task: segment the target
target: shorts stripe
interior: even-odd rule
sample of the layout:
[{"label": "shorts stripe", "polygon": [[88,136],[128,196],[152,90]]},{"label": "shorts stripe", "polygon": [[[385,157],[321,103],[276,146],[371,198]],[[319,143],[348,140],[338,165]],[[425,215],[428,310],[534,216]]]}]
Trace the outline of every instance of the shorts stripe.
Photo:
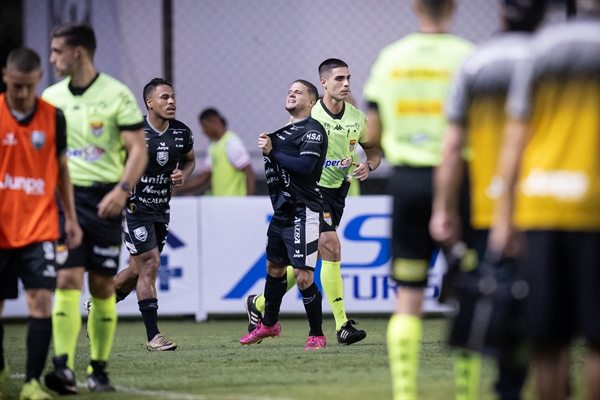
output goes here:
[{"label": "shorts stripe", "polygon": [[320,213],[313,211],[306,207],[305,241],[306,266],[307,266],[315,269],[318,258],[318,242],[320,230]]}]

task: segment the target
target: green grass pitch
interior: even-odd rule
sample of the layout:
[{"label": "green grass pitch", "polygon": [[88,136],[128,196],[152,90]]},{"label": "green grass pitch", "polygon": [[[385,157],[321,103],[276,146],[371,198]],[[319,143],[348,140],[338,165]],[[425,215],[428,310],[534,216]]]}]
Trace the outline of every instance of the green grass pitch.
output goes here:
[{"label": "green grass pitch", "polygon": [[[351,346],[338,346],[335,338],[333,318],[325,318],[324,328],[328,341],[327,349],[308,352],[303,350],[308,332],[306,319],[286,318],[281,320],[282,337],[265,339],[260,345],[241,346],[237,340],[246,332],[247,319],[212,319],[204,323],[182,320],[160,320],[159,327],[165,336],[179,345],[178,350],[170,352],[147,352],[145,332],[141,319],[119,321],[108,370],[112,382],[118,389],[118,393],[96,394],[87,391],[85,374],[89,353],[85,329],[80,333],[76,361],[76,374],[80,387],[79,399],[188,399],[391,399],[391,382],[388,364],[385,337],[388,315],[375,318],[357,318],[368,334],[364,341]],[[425,319],[423,329],[423,336],[418,383],[420,399],[454,399],[454,385],[452,353],[444,343],[446,321],[442,319]],[[4,345],[6,359],[10,367],[11,377],[7,383],[8,395],[5,399],[17,399],[24,377],[26,324],[7,321],[5,325]],[[493,386],[496,371],[493,362],[485,360],[483,364],[480,399],[494,399]],[[574,398],[582,398],[581,381],[578,373],[574,379]],[[535,399],[531,378],[523,391],[525,399]],[[574,356],[574,369],[582,369],[581,345]],[[52,366],[49,360],[45,372]]]}]

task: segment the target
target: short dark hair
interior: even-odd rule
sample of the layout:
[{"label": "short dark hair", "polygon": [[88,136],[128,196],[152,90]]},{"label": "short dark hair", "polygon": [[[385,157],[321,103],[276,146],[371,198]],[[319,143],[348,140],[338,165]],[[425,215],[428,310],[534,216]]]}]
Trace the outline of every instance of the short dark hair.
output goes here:
[{"label": "short dark hair", "polygon": [[316,101],[318,100],[318,96],[319,96],[317,88],[310,82],[306,80],[302,79],[296,79],[292,84],[297,82],[303,84],[307,89],[308,94]]},{"label": "short dark hair", "polygon": [[163,85],[166,85],[172,88],[172,86],[170,82],[162,78],[153,78],[150,82],[145,85],[143,91],[143,101],[147,109],[148,109],[148,107],[146,103],[146,99],[149,97],[150,93],[156,89],[156,87]]},{"label": "short dark hair", "polygon": [[39,55],[33,50],[29,48],[24,47],[20,47],[11,51],[8,56],[6,65],[8,69],[13,68],[20,72],[27,73],[39,70],[41,62]]},{"label": "short dark hair", "polygon": [[546,0],[503,0],[504,6],[504,18],[509,31],[520,31],[533,32],[543,20],[546,9]]},{"label": "short dark hair", "polygon": [[207,108],[200,112],[199,117],[198,117],[200,121],[213,118],[218,118],[225,127],[227,127],[227,122],[225,118],[219,113],[219,111],[214,108]]},{"label": "short dark hair", "polygon": [[444,18],[448,10],[453,6],[455,0],[419,0],[419,1],[427,15],[432,19],[436,21],[439,21]]},{"label": "short dark hair", "polygon": [[69,23],[56,27],[52,32],[52,38],[56,38],[65,37],[67,45],[72,47],[81,46],[88,52],[92,59],[96,50],[96,39],[94,31],[90,25],[82,23]]},{"label": "short dark hair", "polygon": [[321,78],[327,73],[331,72],[333,69],[343,67],[348,67],[347,63],[340,59],[333,58],[329,58],[321,63],[318,69],[320,79]]}]

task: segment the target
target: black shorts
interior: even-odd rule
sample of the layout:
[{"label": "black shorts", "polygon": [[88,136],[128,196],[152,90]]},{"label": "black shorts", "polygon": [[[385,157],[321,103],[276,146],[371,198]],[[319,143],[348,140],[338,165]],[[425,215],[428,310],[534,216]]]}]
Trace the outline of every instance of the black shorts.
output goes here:
[{"label": "black shorts", "polygon": [[345,201],[351,184],[345,180],[340,187],[335,189],[319,187],[322,195],[323,212],[321,213],[320,228],[321,232],[325,232],[336,231],[341,221],[345,205]]},{"label": "black shorts", "polygon": [[392,270],[391,276],[399,285],[415,287],[426,287],[431,256],[436,246],[429,232],[429,222],[432,210],[432,168],[395,167],[388,183],[388,191],[393,197],[392,222]]},{"label": "black shorts", "polygon": [[295,268],[314,270],[318,259],[319,219],[320,213],[312,211],[303,204],[290,207],[283,211],[281,210],[276,210],[270,222],[267,233],[267,244],[266,248],[267,260],[273,263],[285,266],[290,265]]},{"label": "black shorts", "polygon": [[[100,184],[90,187],[74,187],[75,202],[78,220],[83,232],[83,239],[80,247],[68,250],[68,256],[63,264],[57,263],[57,270],[78,267],[83,267],[100,275],[115,276],[118,270],[120,249],[122,241],[122,232],[123,214],[110,218],[100,218],[97,214],[98,210],[97,206],[105,195],[113,188],[115,184]],[[61,243],[64,243],[64,217],[60,214],[61,230]]]},{"label": "black shorts", "polygon": [[134,219],[127,215],[124,225],[123,232],[123,240],[130,254],[136,256],[156,248],[157,248],[160,254],[165,246],[169,225],[163,222],[143,221],[138,219]]},{"label": "black shorts", "polygon": [[531,290],[525,301],[525,320],[526,338],[532,343],[540,348],[562,346],[568,344],[574,336],[583,335],[595,349],[600,350],[600,232],[529,231],[528,231],[525,234],[526,241],[525,254],[521,261],[524,274]]},{"label": "black shorts", "polygon": [[14,299],[18,297],[18,279],[20,278],[24,285],[25,289],[46,289],[53,290],[56,285],[55,258],[55,244],[52,242],[38,242],[16,249],[0,249],[0,301],[6,299]]}]

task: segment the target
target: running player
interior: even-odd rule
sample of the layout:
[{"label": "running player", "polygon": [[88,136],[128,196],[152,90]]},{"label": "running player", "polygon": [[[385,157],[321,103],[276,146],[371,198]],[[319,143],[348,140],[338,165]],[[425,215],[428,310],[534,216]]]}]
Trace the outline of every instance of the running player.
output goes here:
[{"label": "running player", "polygon": [[[77,222],[73,194],[66,157],[66,125],[64,116],[61,111],[35,95],[36,87],[42,77],[39,56],[32,50],[25,48],[14,49],[8,56],[7,65],[2,71],[3,81],[7,87],[7,92],[0,95],[0,220],[0,311],[1,315],[5,299],[13,299],[18,297],[17,281],[20,277],[25,288],[29,310],[25,383],[20,394],[20,399],[52,399],[50,395],[41,389],[39,380],[46,362],[52,331],[52,291],[56,284],[55,261],[55,241],[59,238],[58,211],[55,200],[55,188],[63,210],[65,218],[66,243],[71,249],[81,244],[82,232]],[[8,368],[4,361],[3,348],[3,326],[0,319],[0,374],[6,379]],[[0,399],[3,394],[2,386],[4,382],[0,380]]]},{"label": "running player", "polygon": [[532,363],[536,371],[538,397],[542,399],[564,399],[569,397],[569,368],[563,367],[565,358],[569,359],[571,339],[581,334],[587,341],[588,347],[586,363],[586,395],[588,399],[600,399],[600,113],[600,0],[579,0],[577,4],[578,18],[542,29],[535,36],[525,59],[517,65],[511,81],[506,108],[509,119],[498,164],[500,197],[496,204],[493,225],[489,238],[492,251],[509,255],[514,254],[517,236],[512,234],[514,227],[524,232],[525,242],[521,270],[529,285],[529,293],[525,301],[525,338],[534,350]]},{"label": "running player", "polygon": [[[452,74],[464,57],[472,51],[472,44],[447,33],[455,7],[454,0],[415,0],[414,9],[419,19],[419,32],[408,35],[383,49],[372,68],[370,77],[364,87],[364,96],[369,103],[368,118],[368,138],[380,139],[386,158],[394,167],[389,183],[389,191],[393,197],[392,244],[392,277],[398,285],[396,308],[388,326],[387,337],[394,398],[413,399],[417,397],[418,356],[422,334],[421,311],[425,287],[427,283],[430,260],[435,246],[428,229],[431,214],[433,169],[441,160],[442,137],[446,127],[443,108]],[[466,360],[458,375],[463,378],[479,371],[478,357],[473,362]],[[477,398],[478,383],[470,388],[460,387],[459,393],[468,398]]]},{"label": "running player", "polygon": [[90,26],[83,24],[68,24],[56,28],[52,34],[50,61],[57,75],[67,78],[45,90],[42,97],[63,110],[67,121],[67,160],[74,186],[77,215],[84,233],[82,245],[71,250],[64,264],[57,266],[57,286],[53,311],[54,364],[55,369],[46,375],[46,385],[61,394],[72,394],[78,392],[73,370],[77,339],[81,326],[80,301],[85,271],[89,271],[88,280],[93,306],[88,319],[88,328],[91,361],[87,370],[89,389],[95,391],[114,391],[106,372],[106,363],[109,358],[117,322],[114,280],[118,268],[124,207],[132,187],[137,183],[147,164],[147,154],[142,115],[130,90],[124,85],[110,76],[96,71],[93,61],[96,45],[95,34]]},{"label": "running player", "polygon": [[[434,174],[434,192],[433,211],[430,223],[431,236],[449,250],[461,240],[465,241],[475,249],[481,264],[484,255],[492,218],[495,186],[493,178],[496,168],[505,122],[504,106],[512,73],[517,62],[525,57],[529,49],[532,33],[544,17],[544,2],[520,3],[513,0],[505,0],[502,15],[502,22],[506,30],[481,46],[465,60],[455,77],[452,90],[445,107],[449,123],[445,136],[442,162]],[[526,376],[527,364],[515,365],[509,357],[502,357],[499,364],[499,378],[495,388],[501,400],[518,399]],[[470,227],[462,228],[459,208],[461,188],[465,173],[468,174],[471,210],[469,223],[475,230],[470,232],[472,243],[465,237],[464,230]],[[470,149],[466,167],[463,152],[465,148]]]},{"label": "running player", "polygon": [[[321,216],[321,232],[319,242],[320,255],[323,259],[320,280],[335,319],[338,345],[349,345],[365,339],[366,331],[354,328],[356,321],[348,319],[345,311],[343,282],[340,270],[341,247],[337,229],[341,221],[347,195],[353,178],[366,180],[370,172],[377,168],[381,161],[381,153],[378,147],[367,141],[366,132],[366,118],[364,113],[346,101],[350,93],[350,75],[348,65],[342,60],[331,58],[322,62],[318,68],[321,84],[324,90],[324,96],[313,108],[311,112],[312,117],[321,123],[327,132],[329,144],[326,158],[319,184],[323,199],[323,212]],[[249,331],[253,330],[264,309],[264,296],[251,295],[244,299],[249,318]],[[352,162],[357,145],[361,145],[367,156],[366,163]],[[288,291],[294,286],[292,269],[288,267]]]},{"label": "running player", "polygon": [[194,139],[191,130],[183,123],[175,119],[176,109],[175,95],[170,83],[163,79],[155,78],[145,85],[143,92],[144,101],[148,111],[145,121],[146,142],[149,155],[149,163],[139,182],[134,188],[128,201],[124,237],[125,244],[131,255],[128,267],[119,272],[115,279],[116,297],[118,302],[124,299],[135,288],[148,339],[147,348],[150,351],[176,350],[177,345],[164,337],[158,330],[157,321],[158,302],[156,288],[156,280],[160,266],[160,256],[166,241],[170,216],[170,206],[171,190],[173,186],[181,186],[196,166],[193,148]]},{"label": "running player", "polygon": [[239,343],[246,344],[258,343],[267,337],[279,336],[281,328],[278,319],[281,302],[287,290],[286,266],[291,265],[300,291],[309,322],[310,330],[305,350],[313,350],[326,347],[326,339],[322,330],[322,296],[314,280],[314,270],[317,261],[319,234],[319,216],[322,211],[321,194],[318,185],[327,151],[327,136],[321,124],[310,116],[311,110],[318,97],[316,86],[304,80],[296,80],[290,87],[286,100],[286,109],[291,117],[290,123],[272,134],[262,133],[259,137],[258,144],[264,155],[266,177],[274,213],[267,232],[267,274],[264,293],[265,303],[264,316],[252,331],[241,338]]}]

